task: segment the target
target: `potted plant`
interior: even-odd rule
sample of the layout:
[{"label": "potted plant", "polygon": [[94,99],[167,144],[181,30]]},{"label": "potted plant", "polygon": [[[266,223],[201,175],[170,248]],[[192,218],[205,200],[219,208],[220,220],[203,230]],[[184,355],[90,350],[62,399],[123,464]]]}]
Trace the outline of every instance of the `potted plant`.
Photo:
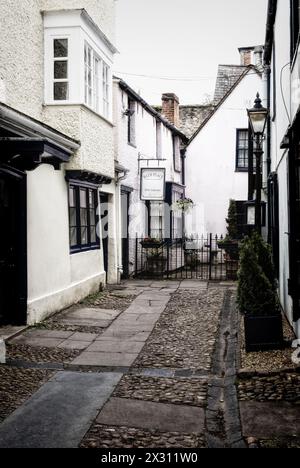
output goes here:
[{"label": "potted plant", "polygon": [[244,315],[245,338],[246,352],[251,352],[283,348],[282,316],[276,290],[277,283],[270,249],[259,234],[254,233],[251,237],[247,237],[242,243],[240,251],[240,266],[238,274],[238,305],[240,310]]},{"label": "potted plant", "polygon": [[160,276],[165,272],[167,264],[167,259],[164,255],[163,245],[161,244],[162,245],[158,245],[154,248],[147,250],[146,268],[147,272],[152,276]]},{"label": "potted plant", "polygon": [[222,240],[218,242],[218,247],[225,250],[225,255],[226,275],[227,279],[232,280],[237,280],[237,276],[239,256],[239,242],[238,238],[237,215],[236,204],[235,200],[231,199],[229,204],[228,215],[226,219],[227,227],[227,232],[226,237]]},{"label": "potted plant", "polygon": [[164,242],[162,240],[155,238],[149,237],[147,237],[140,242],[140,243],[144,249],[153,249],[158,248],[162,246]]}]

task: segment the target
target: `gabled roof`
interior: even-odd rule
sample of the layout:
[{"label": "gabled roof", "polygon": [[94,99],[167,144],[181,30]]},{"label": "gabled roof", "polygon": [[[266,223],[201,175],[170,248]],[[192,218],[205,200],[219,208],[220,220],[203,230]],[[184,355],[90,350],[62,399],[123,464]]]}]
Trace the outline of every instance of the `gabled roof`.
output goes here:
[{"label": "gabled roof", "polygon": [[190,139],[187,145],[188,146],[196,137],[205,126],[215,114],[218,110],[232,93],[244,78],[246,76],[247,76],[250,71],[254,71],[258,74],[257,75],[261,76],[261,74],[259,70],[253,65],[250,65],[246,67],[243,67],[244,69],[243,73],[239,76],[231,87],[222,98],[216,105],[214,109],[202,123],[194,134]]},{"label": "gabled roof", "polygon": [[175,134],[179,136],[183,140],[184,144],[188,142],[188,139],[186,135],[165,118],[156,110],[151,106],[136,92],[122,79],[114,75],[114,80],[118,81],[120,88],[126,92],[134,99],[140,103],[142,107],[150,113],[154,117],[159,120],[168,128]]},{"label": "gabled roof", "polygon": [[217,105],[219,101],[223,98],[236,82],[243,73],[247,70],[247,66],[243,65],[219,65],[218,70],[217,80],[216,82],[214,100],[214,104]]}]

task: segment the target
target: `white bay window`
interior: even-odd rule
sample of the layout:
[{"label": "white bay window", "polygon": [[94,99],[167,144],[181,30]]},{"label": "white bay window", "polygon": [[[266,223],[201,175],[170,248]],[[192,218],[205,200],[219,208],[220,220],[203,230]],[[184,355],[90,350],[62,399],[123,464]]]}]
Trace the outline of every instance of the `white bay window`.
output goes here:
[{"label": "white bay window", "polygon": [[84,53],[85,71],[85,104],[93,109],[93,110],[107,118],[109,118],[110,110],[110,70],[108,66],[96,53],[88,43],[85,43]]},{"label": "white bay window", "polygon": [[112,120],[112,72],[113,54],[117,51],[84,10],[65,10],[59,11],[44,12],[45,46],[45,105],[84,105],[108,120]]}]

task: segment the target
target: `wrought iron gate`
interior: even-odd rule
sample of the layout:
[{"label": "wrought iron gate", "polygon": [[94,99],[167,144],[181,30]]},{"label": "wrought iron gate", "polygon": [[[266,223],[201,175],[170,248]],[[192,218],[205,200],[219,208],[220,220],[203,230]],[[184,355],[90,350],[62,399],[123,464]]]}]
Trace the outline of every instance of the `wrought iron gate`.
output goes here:
[{"label": "wrought iron gate", "polygon": [[227,280],[232,280],[236,279],[237,269],[238,262],[231,259],[222,246],[223,236],[219,237],[211,234],[206,236],[168,240],[140,239],[141,238],[134,239],[134,251],[131,256],[133,260],[131,268],[132,272],[132,276],[143,278],[172,279]]}]

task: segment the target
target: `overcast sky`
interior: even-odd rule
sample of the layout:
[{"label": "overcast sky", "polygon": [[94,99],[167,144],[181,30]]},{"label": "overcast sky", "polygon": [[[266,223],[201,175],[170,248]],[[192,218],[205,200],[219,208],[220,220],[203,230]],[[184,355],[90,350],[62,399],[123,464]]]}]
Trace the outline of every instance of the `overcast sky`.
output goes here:
[{"label": "overcast sky", "polygon": [[[237,48],[247,46],[264,44],[267,7],[267,0],[116,0],[117,18],[117,46],[120,53],[115,60],[115,73],[123,78],[151,104],[159,104],[162,92],[175,92],[180,99],[181,104],[199,104],[206,100],[206,95],[213,95],[218,64],[239,64],[240,60]],[[162,80],[157,77],[170,79]],[[134,74],[147,76],[133,76]]]}]

